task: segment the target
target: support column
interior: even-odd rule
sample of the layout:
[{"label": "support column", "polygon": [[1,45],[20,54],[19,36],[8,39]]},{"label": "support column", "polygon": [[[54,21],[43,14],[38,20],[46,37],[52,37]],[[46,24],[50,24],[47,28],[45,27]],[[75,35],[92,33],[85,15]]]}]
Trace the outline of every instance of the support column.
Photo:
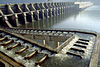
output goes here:
[{"label": "support column", "polygon": [[45,40],[42,40],[42,44],[45,45]]},{"label": "support column", "polygon": [[55,41],[54,42],[54,48],[57,48],[59,46],[59,42]]}]

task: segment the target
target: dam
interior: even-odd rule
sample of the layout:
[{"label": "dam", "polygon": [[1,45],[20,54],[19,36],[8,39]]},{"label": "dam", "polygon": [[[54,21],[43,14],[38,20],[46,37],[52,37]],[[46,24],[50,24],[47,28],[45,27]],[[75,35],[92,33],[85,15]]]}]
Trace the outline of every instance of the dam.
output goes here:
[{"label": "dam", "polygon": [[[94,4],[90,2],[41,2],[39,3],[27,3],[9,4],[1,4],[0,7],[0,22],[1,20],[0,27],[0,64],[4,67],[63,67],[97,67],[98,65],[98,52],[99,38],[99,34],[95,32],[91,31],[76,30],[66,29],[50,29],[43,27],[45,28],[24,28],[23,25],[25,25],[33,23],[42,23],[40,22],[47,19],[51,19],[57,16],[67,15],[67,13],[71,13],[71,15],[74,11],[79,12],[77,11],[82,11],[86,8]],[[43,25],[46,24],[45,20]],[[47,22],[50,24],[52,23]]]}]

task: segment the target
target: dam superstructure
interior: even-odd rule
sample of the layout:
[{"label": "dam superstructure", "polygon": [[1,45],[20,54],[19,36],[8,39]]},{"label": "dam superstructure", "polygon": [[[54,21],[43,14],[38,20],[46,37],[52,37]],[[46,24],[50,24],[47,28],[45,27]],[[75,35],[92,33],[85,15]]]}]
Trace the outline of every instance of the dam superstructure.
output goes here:
[{"label": "dam superstructure", "polygon": [[[1,4],[0,7],[0,21],[3,21],[0,23],[2,26],[9,27],[15,27],[26,24],[31,22],[32,24],[32,22],[48,18],[55,16],[64,14],[68,11],[72,11],[73,10],[75,11],[83,9],[90,6],[91,5],[93,5],[89,3],[91,2],[84,2],[86,3],[82,2],[83,3],[79,2],[50,2],[46,3],[31,3],[15,4]],[[84,5],[87,4],[89,5]]]}]

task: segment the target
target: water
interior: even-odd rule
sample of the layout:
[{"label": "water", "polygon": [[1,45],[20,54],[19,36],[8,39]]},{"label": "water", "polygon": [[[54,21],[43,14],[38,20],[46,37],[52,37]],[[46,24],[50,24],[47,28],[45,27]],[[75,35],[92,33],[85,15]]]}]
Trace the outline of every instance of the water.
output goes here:
[{"label": "water", "polygon": [[64,29],[71,29],[69,28],[73,29],[77,29],[90,30],[98,32],[100,32],[99,27],[100,29],[100,6],[96,5],[93,6],[88,8],[84,10],[79,12],[77,11],[73,11],[69,13],[68,11],[67,14],[62,15],[54,17],[47,19],[42,20],[28,24],[28,25],[21,26],[21,27],[28,28],[33,28],[40,29],[45,28],[46,29],[51,28],[55,29],[55,28],[59,29],[63,28]]},{"label": "water", "polygon": [[81,29],[92,30],[98,32],[100,32],[99,28],[100,30],[100,6],[93,6],[91,7],[90,7],[76,15],[74,15],[67,19],[61,21],[61,23],[58,23],[52,26],[52,28],[68,28]]},{"label": "water", "polygon": [[[68,12],[64,15],[59,16],[50,18],[48,19],[41,20],[36,22],[31,23],[27,25],[22,26],[22,27],[27,28],[34,28],[43,29],[41,28],[45,29],[44,28],[46,29],[51,28],[55,29],[53,28],[62,29],[60,28],[67,29],[69,28],[74,29],[81,29],[90,30],[98,32],[100,32],[99,27],[100,29],[100,6],[96,5],[93,6],[88,8],[82,11],[78,12],[75,12],[71,11],[73,12]],[[23,3],[23,0],[17,0],[19,1],[15,0],[17,1],[13,0],[12,2],[7,0],[6,0],[6,1],[2,1],[4,2],[0,1],[0,3],[7,3],[6,2],[7,1],[8,4],[9,3],[16,3],[16,1],[19,3]],[[27,2],[31,2],[33,0],[26,0]],[[100,55],[98,60],[100,61]],[[23,58],[19,56],[18,58]],[[8,53],[11,54],[11,53],[12,52]],[[28,65],[27,63],[26,65]],[[100,65],[100,62],[99,63]]]},{"label": "water", "polygon": [[[51,28],[55,29],[53,28],[62,29],[60,28],[67,29],[69,28],[73,29],[77,29],[90,30],[95,31],[99,33],[100,33],[100,6],[99,5],[95,5],[93,6],[88,8],[82,11],[78,12],[73,12],[75,13],[71,12],[72,13],[66,12],[68,13],[64,15],[51,18],[38,21],[38,22],[31,23],[27,25],[21,27],[28,28],[35,28],[40,29],[45,28],[46,29]],[[97,60],[99,60],[98,64],[100,65],[100,56],[99,54],[99,59]],[[100,52],[99,53],[100,55]]]}]

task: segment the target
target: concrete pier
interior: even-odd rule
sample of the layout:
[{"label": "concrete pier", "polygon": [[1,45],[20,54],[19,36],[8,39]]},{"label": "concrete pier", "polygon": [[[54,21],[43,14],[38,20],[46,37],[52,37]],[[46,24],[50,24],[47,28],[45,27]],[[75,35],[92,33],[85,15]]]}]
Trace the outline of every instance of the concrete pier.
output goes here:
[{"label": "concrete pier", "polygon": [[67,11],[72,9],[72,10],[76,8],[78,8],[75,10],[80,9],[78,4],[74,4],[74,2],[49,2],[47,3],[26,3],[20,4],[22,3],[18,4],[1,4],[0,7],[0,21],[3,21],[0,23],[2,26],[9,27],[16,27],[22,25],[24,25],[31,22],[31,23],[35,21],[38,21],[43,19],[52,18],[50,17],[61,15],[66,13]]}]

